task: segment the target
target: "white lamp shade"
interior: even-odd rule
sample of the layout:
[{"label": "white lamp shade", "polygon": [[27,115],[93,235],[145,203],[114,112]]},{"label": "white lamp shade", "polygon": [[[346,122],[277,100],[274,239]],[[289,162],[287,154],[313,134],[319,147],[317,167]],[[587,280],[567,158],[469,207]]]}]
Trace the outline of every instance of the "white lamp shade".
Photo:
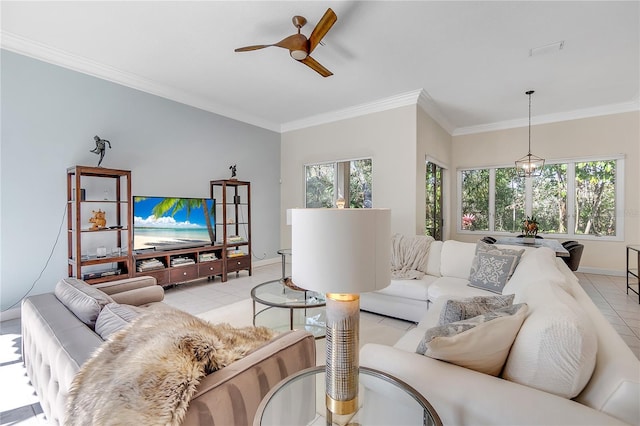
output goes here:
[{"label": "white lamp shade", "polygon": [[326,209],[292,209],[292,252],[294,256],[292,263],[292,279],[297,286],[322,293],[346,293],[353,294],[377,290],[389,285],[391,277],[391,209]]}]

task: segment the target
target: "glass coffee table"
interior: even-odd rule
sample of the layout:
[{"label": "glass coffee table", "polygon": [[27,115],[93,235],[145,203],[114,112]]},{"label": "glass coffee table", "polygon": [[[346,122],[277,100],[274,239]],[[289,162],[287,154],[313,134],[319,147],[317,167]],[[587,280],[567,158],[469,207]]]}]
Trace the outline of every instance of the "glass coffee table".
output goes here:
[{"label": "glass coffee table", "polygon": [[298,329],[303,329],[313,334],[316,339],[323,338],[326,332],[326,312],[324,308],[326,304],[324,295],[311,291],[291,288],[285,285],[284,279],[276,279],[258,285],[251,290],[251,295],[253,306],[253,325],[262,325],[275,330],[282,331]]},{"label": "glass coffee table", "polygon": [[253,424],[254,426],[299,425],[318,426],[341,425],[409,425],[442,426],[442,422],[432,405],[413,388],[404,382],[384,372],[364,367],[359,368],[359,381],[358,408],[355,413],[347,416],[341,415],[334,415],[325,408],[325,366],[318,366],[303,370],[285,379],[269,391],[258,407]]}]

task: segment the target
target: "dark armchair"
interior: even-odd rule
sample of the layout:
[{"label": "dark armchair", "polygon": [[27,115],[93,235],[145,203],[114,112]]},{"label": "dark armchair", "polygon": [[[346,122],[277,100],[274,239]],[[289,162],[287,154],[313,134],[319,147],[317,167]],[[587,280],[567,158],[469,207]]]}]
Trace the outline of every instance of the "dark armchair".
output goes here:
[{"label": "dark armchair", "polygon": [[576,241],[567,241],[562,244],[569,253],[569,257],[564,257],[562,258],[570,269],[573,271],[577,270],[579,266],[582,254],[584,249],[584,245],[579,243]]},{"label": "dark armchair", "polygon": [[578,241],[572,240],[568,240],[570,241],[566,241],[562,243],[561,243],[564,248],[568,250],[571,246],[577,245],[579,244]]}]

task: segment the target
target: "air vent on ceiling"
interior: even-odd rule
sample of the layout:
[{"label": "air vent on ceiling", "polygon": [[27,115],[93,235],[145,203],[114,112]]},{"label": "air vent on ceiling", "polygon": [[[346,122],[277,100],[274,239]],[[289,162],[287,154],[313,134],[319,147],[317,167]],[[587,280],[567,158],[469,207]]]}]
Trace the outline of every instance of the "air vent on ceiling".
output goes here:
[{"label": "air vent on ceiling", "polygon": [[538,47],[532,48],[529,51],[529,56],[531,57],[546,54],[558,52],[562,50],[564,46],[564,40]]}]

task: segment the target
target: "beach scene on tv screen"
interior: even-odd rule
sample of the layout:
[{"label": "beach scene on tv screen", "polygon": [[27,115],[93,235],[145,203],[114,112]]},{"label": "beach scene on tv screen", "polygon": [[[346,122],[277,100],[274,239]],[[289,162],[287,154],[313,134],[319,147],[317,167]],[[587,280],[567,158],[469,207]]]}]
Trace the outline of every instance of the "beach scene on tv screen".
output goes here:
[{"label": "beach scene on tv screen", "polygon": [[[149,197],[135,196],[133,209],[134,215],[134,250],[145,249],[168,249],[175,246],[194,245],[200,244],[205,245],[212,243],[209,226],[213,233],[214,219],[214,199],[191,198]],[[207,213],[210,217],[207,222]]]}]

